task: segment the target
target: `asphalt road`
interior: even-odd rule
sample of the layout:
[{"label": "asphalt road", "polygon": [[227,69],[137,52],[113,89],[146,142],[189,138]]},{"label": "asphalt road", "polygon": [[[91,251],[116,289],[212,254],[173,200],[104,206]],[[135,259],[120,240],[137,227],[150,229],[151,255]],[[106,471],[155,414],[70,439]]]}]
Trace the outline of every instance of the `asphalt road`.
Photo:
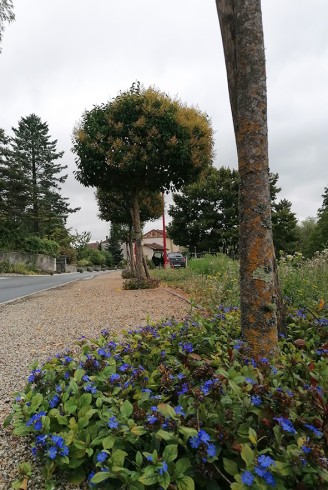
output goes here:
[{"label": "asphalt road", "polygon": [[109,273],[111,271],[101,272],[94,272],[54,274],[53,276],[49,275],[31,276],[6,276],[4,275],[0,276],[0,304],[8,302],[46,290],[53,288],[78,280],[85,280],[101,274]]}]

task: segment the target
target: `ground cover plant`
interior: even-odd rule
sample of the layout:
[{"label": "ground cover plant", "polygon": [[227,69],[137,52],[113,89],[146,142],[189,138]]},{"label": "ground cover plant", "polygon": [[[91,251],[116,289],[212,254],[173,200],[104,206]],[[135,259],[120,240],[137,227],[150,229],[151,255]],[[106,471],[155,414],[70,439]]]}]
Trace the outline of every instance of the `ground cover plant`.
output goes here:
[{"label": "ground cover plant", "polygon": [[81,353],[75,358],[69,351],[59,354],[42,366],[34,366],[25,390],[17,395],[11,418],[17,435],[29,436],[33,442],[33,454],[43,462],[48,488],[55,488],[55,475],[58,470],[76,484],[86,479],[91,488],[122,489],[160,488],[185,490],[197,488],[243,490],[248,489],[287,489],[328,488],[327,440],[328,436],[328,329],[327,308],[319,302],[311,312],[290,307],[288,319],[288,335],[280,339],[281,355],[273,363],[264,358],[257,360],[247,358],[247,350],[240,337],[238,308],[219,306],[212,317],[191,317],[181,322],[167,321],[130,331],[119,343],[110,337],[105,330],[97,340],[80,339]]}]

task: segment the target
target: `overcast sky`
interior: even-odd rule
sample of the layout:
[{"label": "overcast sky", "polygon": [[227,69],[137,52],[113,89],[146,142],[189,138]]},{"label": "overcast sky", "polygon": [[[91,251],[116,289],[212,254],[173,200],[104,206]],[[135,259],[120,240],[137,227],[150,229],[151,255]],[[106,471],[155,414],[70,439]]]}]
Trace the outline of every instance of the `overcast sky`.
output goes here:
[{"label": "overcast sky", "polygon": [[[16,21],[8,26],[4,33],[0,58],[0,96],[1,100],[0,125],[11,136],[11,126],[16,127],[20,118],[35,113],[48,123],[51,137],[58,140],[57,149],[66,151],[61,163],[68,165],[69,176],[63,188],[63,195],[70,198],[72,207],[80,206],[82,210],[69,218],[68,224],[74,232],[91,231],[93,240],[103,240],[108,233],[108,225],[97,218],[98,211],[93,189],[85,188],[74,179],[75,157],[70,151],[72,130],[84,111],[96,104],[108,101],[137,80],[146,86],[153,85],[172,96],[178,96],[184,102],[198,106],[210,116],[215,133],[215,167],[226,166],[237,168],[237,161],[218,18],[214,0],[42,0],[14,0]],[[289,199],[299,220],[315,215],[322,202],[322,193],[328,184],[327,169],[328,145],[328,0],[262,0],[267,65],[270,166],[271,171],[279,173],[282,190],[278,197]],[[146,225],[146,230],[160,226],[160,222]]]}]

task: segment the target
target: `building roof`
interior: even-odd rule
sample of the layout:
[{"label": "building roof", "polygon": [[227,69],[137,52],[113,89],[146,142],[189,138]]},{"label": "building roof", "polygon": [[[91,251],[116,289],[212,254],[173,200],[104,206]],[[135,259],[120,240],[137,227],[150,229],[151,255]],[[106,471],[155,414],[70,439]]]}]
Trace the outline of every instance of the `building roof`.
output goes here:
[{"label": "building roof", "polygon": [[146,238],[162,238],[163,236],[163,230],[155,229],[153,229],[151,230],[145,234],[143,236],[144,240]]},{"label": "building roof", "polygon": [[156,243],[147,243],[142,245],[145,247],[147,247],[152,249],[155,250],[163,251],[164,249],[163,245]]}]

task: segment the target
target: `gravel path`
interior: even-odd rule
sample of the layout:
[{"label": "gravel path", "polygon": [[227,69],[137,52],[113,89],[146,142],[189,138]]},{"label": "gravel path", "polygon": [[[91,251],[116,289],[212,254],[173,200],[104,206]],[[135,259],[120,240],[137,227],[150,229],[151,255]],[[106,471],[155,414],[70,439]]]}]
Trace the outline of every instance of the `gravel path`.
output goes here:
[{"label": "gravel path", "polygon": [[[41,362],[70,346],[82,335],[89,338],[96,337],[104,327],[118,336],[124,329],[145,325],[148,319],[155,320],[174,317],[180,319],[190,312],[190,305],[181,298],[161,288],[150,290],[126,291],[122,289],[121,272],[115,271],[87,280],[82,280],[5,305],[0,306],[0,423],[9,412],[14,392],[24,388],[33,361],[37,360]],[[17,438],[11,434],[11,429],[0,428],[0,490],[10,490],[12,481],[17,478],[17,466],[20,462],[30,460],[30,450],[24,438]],[[33,468],[33,475],[28,484],[28,490],[38,490],[43,488],[39,468]],[[63,490],[75,488],[63,483],[56,488]]]}]

